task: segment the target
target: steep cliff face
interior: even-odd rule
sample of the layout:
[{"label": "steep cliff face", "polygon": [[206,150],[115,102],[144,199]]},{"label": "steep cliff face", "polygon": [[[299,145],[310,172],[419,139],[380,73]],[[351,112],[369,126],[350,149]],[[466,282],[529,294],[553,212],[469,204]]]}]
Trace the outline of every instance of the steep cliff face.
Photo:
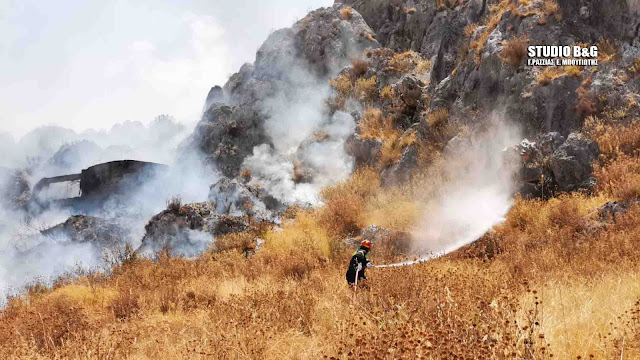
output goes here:
[{"label": "steep cliff face", "polygon": [[[412,50],[433,61],[431,107],[445,107],[462,113],[465,118],[472,112],[506,108],[508,116],[521,124],[527,135],[534,136],[543,132],[557,131],[565,136],[581,127],[584,119],[591,111],[584,109],[585,94],[592,90],[592,84],[611,82],[618,71],[624,71],[639,54],[638,28],[640,21],[637,2],[622,0],[608,2],[594,1],[474,1],[404,1],[400,0],[354,1],[339,1],[349,5],[359,12],[376,33],[376,39],[385,47],[398,51]],[[549,83],[539,84],[540,69],[523,66],[524,55],[504,62],[505,47],[514,46],[516,38],[532,45],[547,45],[600,44],[601,52],[619,52],[620,61],[604,63],[594,74],[582,73],[571,76],[557,76]],[[609,97],[621,98],[637,92],[637,80],[620,88],[598,89],[600,94]],[[602,109],[607,105],[595,102],[596,109]],[[608,46],[615,43],[616,51]]]},{"label": "steep cliff face", "polygon": [[[406,139],[412,126],[417,131],[418,143],[442,136],[429,123],[439,111],[446,111],[450,123],[476,130],[497,112],[509,122],[517,125],[525,137],[534,140],[556,135],[564,139],[577,137],[588,117],[613,118],[620,123],[630,123],[639,113],[638,105],[640,84],[636,70],[640,53],[640,14],[637,1],[616,0],[611,2],[586,1],[458,1],[346,0],[337,2],[357,10],[376,33],[376,38],[383,47],[396,53],[410,51],[432,64],[427,80],[417,84],[421,95],[415,96],[405,91],[407,83],[387,82],[378,64],[379,53],[368,57],[371,71],[365,76],[376,75],[380,96],[386,84],[406,104],[399,113],[389,103],[389,98],[376,101],[372,105],[382,110],[382,117],[391,116],[394,127],[403,131]],[[598,149],[581,144],[581,156],[571,156],[565,167],[551,165],[551,158],[563,158],[562,154],[548,153],[549,165],[533,165],[539,175],[546,174],[546,185],[541,185],[540,175],[535,182],[535,190],[531,192],[530,171],[532,165],[529,159],[523,159],[522,179],[524,194],[544,194],[542,187],[548,186],[546,194],[588,188],[593,185],[590,163],[597,159]],[[376,162],[385,148],[382,137],[373,137],[361,132],[347,142],[347,148],[359,164],[379,164],[384,179],[395,184],[417,166],[415,145],[402,148],[402,156],[396,155],[393,161]],[[599,49],[599,67],[560,66],[549,68],[526,65],[528,45],[596,45]],[[437,142],[456,140],[447,147],[453,148],[462,138],[447,134]],[[418,102],[413,111],[406,107],[407,99]],[[570,182],[566,173],[575,174]],[[612,109],[620,109],[614,117]],[[533,147],[544,146],[538,141]]]}]

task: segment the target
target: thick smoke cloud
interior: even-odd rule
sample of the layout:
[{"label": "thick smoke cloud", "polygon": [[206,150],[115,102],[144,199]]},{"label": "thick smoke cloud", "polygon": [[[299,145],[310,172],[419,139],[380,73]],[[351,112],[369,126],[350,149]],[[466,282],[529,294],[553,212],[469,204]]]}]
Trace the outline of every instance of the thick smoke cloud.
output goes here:
[{"label": "thick smoke cloud", "polygon": [[515,176],[517,163],[510,160],[512,154],[508,149],[518,143],[521,139],[518,130],[496,114],[489,128],[481,133],[471,135],[446,151],[441,175],[445,179],[434,195],[427,200],[425,206],[425,216],[415,235],[417,246],[423,253],[437,255],[453,251],[478,239],[489,230],[503,221],[512,204],[512,197],[516,189]]},{"label": "thick smoke cloud", "polygon": [[[192,129],[177,123],[169,116],[160,116],[147,127],[138,122],[127,122],[116,125],[108,131],[87,131],[80,133],[57,127],[38,128],[16,142],[3,144],[8,148],[4,165],[10,165],[0,172],[0,296],[20,291],[21,286],[34,281],[47,282],[64,273],[78,267],[91,268],[108,264],[104,261],[114,253],[105,253],[91,243],[76,243],[62,235],[50,236],[41,235],[40,231],[64,222],[73,214],[71,209],[50,208],[43,212],[18,206],[9,193],[15,186],[16,174],[20,174],[31,187],[41,178],[74,173],[93,165],[114,160],[129,159],[162,163],[170,166],[170,170],[152,179],[141,188],[129,194],[124,202],[119,197],[89,212],[90,214],[117,223],[127,235],[124,240],[136,248],[144,234],[144,226],[151,217],[165,208],[167,200],[174,196],[179,196],[186,202],[206,201],[210,185],[218,179],[219,175],[201,163],[198,154],[194,153],[176,160],[177,151],[182,141],[190,134]],[[51,187],[40,195],[45,199],[59,199],[78,195],[79,188],[77,183],[66,183]]]},{"label": "thick smoke cloud", "polygon": [[12,141],[3,142],[4,156],[0,160],[0,167],[13,168],[29,168],[41,172],[34,175],[50,176],[77,171],[100,162],[123,159],[151,161],[162,163],[167,163],[173,160],[173,151],[189,132],[189,127],[180,124],[168,115],[161,115],[148,125],[144,125],[140,122],[128,121],[114,125],[110,130],[89,130],[79,133],[69,129],[55,126],[40,127],[28,133],[16,142]]},{"label": "thick smoke cloud", "polygon": [[[354,119],[350,114],[339,112],[331,116],[328,113],[327,101],[331,91],[327,79],[318,78],[301,65],[286,58],[280,63],[273,64],[274,68],[287,70],[289,85],[262,103],[262,111],[269,116],[265,125],[266,134],[271,140],[273,147],[265,144],[254,147],[253,155],[245,160],[243,166],[251,170],[258,180],[273,196],[290,203],[298,202],[310,204],[318,204],[317,194],[321,188],[347,178],[353,172],[353,159],[344,151],[344,143],[347,137],[354,133],[356,125]],[[312,180],[296,183],[295,178],[296,165],[312,172]]]}]

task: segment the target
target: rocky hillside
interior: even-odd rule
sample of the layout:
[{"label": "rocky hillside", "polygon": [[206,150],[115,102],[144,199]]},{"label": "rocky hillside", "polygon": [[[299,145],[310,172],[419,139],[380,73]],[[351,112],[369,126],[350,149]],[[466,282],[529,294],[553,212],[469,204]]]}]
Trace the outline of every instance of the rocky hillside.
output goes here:
[{"label": "rocky hillside", "polygon": [[[638,55],[636,3],[619,0],[605,6],[599,2],[505,1],[342,1],[331,8],[314,11],[290,28],[273,33],[259,50],[254,65],[246,64],[222,87],[213,87],[207,98],[205,113],[188,146],[198,148],[213,166],[229,177],[235,177],[252,165],[246,161],[260,144],[281,152],[283,139],[268,127],[283,114],[272,105],[275,98],[297,110],[298,92],[312,90],[322,94],[322,86],[309,83],[330,81],[331,91],[318,111],[321,117],[311,129],[297,126],[310,135],[284,149],[299,148],[285,160],[293,170],[286,180],[298,183],[310,182],[321,170],[304,152],[310,145],[330,141],[332,135],[323,126],[336,121],[335,114],[343,112],[352,116],[358,126],[354,134],[346,141],[345,151],[354,158],[354,167],[373,166],[378,168],[387,185],[406,181],[420,161],[427,161],[433,154],[465,143],[458,133],[477,131],[496,113],[519,126],[524,136],[537,144],[553,138],[553,149],[523,149],[523,195],[541,197],[545,186],[548,194],[592,187],[590,164],[599,154],[589,143],[563,142],[570,134],[580,132],[588,116],[617,111],[618,120],[628,123],[638,115],[637,99],[640,80],[636,74]],[[598,44],[600,65],[596,69],[573,66],[545,68],[526,66],[526,46],[542,44]],[[541,162],[563,145],[565,150],[555,155],[555,161]],[[538,152],[543,156],[528,156],[527,151]],[[297,123],[307,121],[303,112]],[[539,184],[542,174],[546,179],[546,185]]]}]

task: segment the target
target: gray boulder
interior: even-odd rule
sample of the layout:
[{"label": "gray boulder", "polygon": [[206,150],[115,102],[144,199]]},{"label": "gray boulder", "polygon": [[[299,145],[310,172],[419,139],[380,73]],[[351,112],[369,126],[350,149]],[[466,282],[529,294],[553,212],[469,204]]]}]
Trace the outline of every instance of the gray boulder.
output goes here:
[{"label": "gray boulder", "polygon": [[278,217],[279,213],[284,210],[284,205],[264,190],[247,184],[242,183],[236,179],[222,178],[215,184],[210,187],[208,199],[215,206],[215,211],[219,214],[240,217],[248,216],[258,221],[275,221]]},{"label": "gray boulder", "polygon": [[250,218],[217,214],[215,203],[208,202],[172,206],[151,218],[145,227],[146,232],[141,245],[136,251],[147,256],[152,256],[160,250],[168,250],[172,253],[191,257],[199,254],[206,250],[213,242],[215,236],[248,230],[251,225]]},{"label": "gray boulder", "polygon": [[269,141],[263,129],[264,118],[259,112],[246,107],[221,105],[213,107],[206,111],[201,122],[197,126],[190,140],[204,155],[208,162],[215,165],[225,176],[234,177],[239,173],[244,158],[251,154],[255,146]]},{"label": "gray boulder", "polygon": [[462,154],[466,152],[471,148],[472,144],[470,138],[465,136],[456,136],[452,138],[452,139],[448,141],[443,150],[443,154],[446,156],[451,156],[458,155]]},{"label": "gray boulder", "polygon": [[566,139],[557,132],[551,132],[536,137],[535,141],[524,140],[513,150],[519,157],[520,164],[519,179],[521,186],[520,194],[528,198],[553,196],[556,192],[567,192],[590,189],[594,186],[596,182],[592,175],[592,163],[599,157],[599,150],[596,143],[577,133],[573,133]]},{"label": "gray boulder", "polygon": [[633,206],[640,204],[640,199],[632,199],[630,200],[614,201],[608,202],[599,208],[597,210],[600,220],[610,221],[617,222],[618,217],[623,215]]},{"label": "gray boulder", "polygon": [[543,134],[538,137],[539,150],[544,156],[548,156],[552,154],[561,146],[565,143],[566,140],[567,139],[557,132],[552,132]]},{"label": "gray boulder", "polygon": [[102,250],[109,251],[113,251],[124,245],[129,241],[128,237],[129,231],[120,226],[116,222],[92,216],[80,215],[76,215],[68,218],[65,222],[48,229],[41,231],[42,235],[65,239],[73,243],[88,243]]},{"label": "gray boulder", "polygon": [[401,184],[409,180],[412,176],[414,172],[418,167],[418,151],[416,145],[411,145],[405,150],[401,159],[396,163],[382,171],[381,178],[382,185],[387,187]]},{"label": "gray boulder", "polygon": [[402,99],[407,106],[415,108],[418,104],[420,100],[422,93],[422,84],[414,74],[408,74],[403,76],[396,88]]},{"label": "gray boulder", "polygon": [[588,189],[595,185],[596,181],[592,176],[592,163],[598,158],[600,153],[598,146],[594,141],[587,139],[576,133],[571,133],[563,145],[558,148],[552,155],[552,170],[560,191],[572,191],[582,189]]},{"label": "gray boulder", "polygon": [[380,155],[382,144],[380,140],[374,139],[362,139],[355,134],[349,137],[345,143],[345,149],[346,153],[354,158],[356,168],[366,166],[375,167],[378,161]]}]

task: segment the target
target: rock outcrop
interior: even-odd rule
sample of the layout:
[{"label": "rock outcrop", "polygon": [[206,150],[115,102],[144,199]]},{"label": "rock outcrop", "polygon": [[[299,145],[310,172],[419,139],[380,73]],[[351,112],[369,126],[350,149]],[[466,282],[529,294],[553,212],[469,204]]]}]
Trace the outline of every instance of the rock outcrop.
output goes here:
[{"label": "rock outcrop", "polygon": [[534,141],[524,140],[515,149],[521,157],[522,163],[519,172],[519,179],[522,185],[520,192],[524,197],[549,197],[558,192],[569,192],[577,190],[588,190],[597,184],[593,177],[592,163],[599,157],[599,150],[597,144],[581,135],[573,133],[566,139],[558,133],[553,132],[541,135]]},{"label": "rock outcrop", "polygon": [[190,139],[204,155],[208,163],[213,164],[224,176],[235,177],[240,173],[242,163],[247,156],[251,154],[255,146],[269,141],[264,130],[264,116],[260,112],[247,107],[225,105],[217,103],[205,112],[202,120],[196,127]]},{"label": "rock outcrop", "polygon": [[[430,106],[448,108],[471,121],[477,121],[472,113],[489,113],[506,107],[506,116],[520,123],[526,136],[534,137],[541,133],[558,132],[565,137],[581,128],[585,116],[605,106],[591,93],[597,93],[612,99],[623,99],[637,92],[639,83],[634,80],[622,87],[603,85],[616,83],[616,72],[625,71],[638,54],[640,39],[637,27],[640,22],[640,11],[634,1],[616,0],[605,3],[593,0],[577,1],[566,0],[558,1],[558,8],[543,8],[544,2],[535,2],[523,7],[515,1],[465,1],[448,3],[422,0],[414,1],[378,0],[374,1],[340,0],[335,2],[350,5],[361,14],[367,23],[376,33],[376,38],[383,46],[398,52],[413,50],[434,61],[429,92],[432,98]],[[504,50],[517,38],[530,45],[546,45],[552,39],[554,44],[570,45],[579,43],[592,44],[599,43],[601,52],[615,52],[611,45],[619,48],[619,55],[609,53],[602,58],[598,73],[558,74],[549,81],[540,82],[540,73],[546,69],[523,65],[526,53],[505,60]],[[606,61],[606,56],[620,57],[618,62]],[[488,5],[494,5],[491,12]]]},{"label": "rock outcrop", "polygon": [[597,145],[594,141],[584,138],[577,134],[570,134],[566,141],[552,154],[551,165],[555,180],[558,184],[560,191],[567,192],[582,189],[589,189],[595,185],[596,181],[592,176],[592,163],[599,157],[599,150]]},{"label": "rock outcrop", "polygon": [[375,167],[380,155],[382,144],[380,140],[367,138],[368,139],[362,139],[356,134],[349,137],[345,143],[345,151],[354,158],[355,166],[360,167],[366,166],[371,167]]},{"label": "rock outcrop", "polygon": [[401,184],[407,181],[412,177],[413,173],[418,167],[418,151],[416,146],[409,146],[403,153],[402,157],[398,162],[383,170],[381,174],[382,186],[392,186]]},{"label": "rock outcrop", "polygon": [[0,204],[14,210],[26,210],[32,194],[31,191],[30,177],[26,171],[13,170],[4,168],[0,168],[0,201],[4,200],[7,204]]},{"label": "rock outcrop", "polygon": [[41,231],[42,235],[64,240],[74,243],[88,243],[104,251],[113,251],[127,244],[129,240],[129,231],[123,228],[115,222],[92,216],[79,215],[69,217],[65,222],[48,229]]},{"label": "rock outcrop", "polygon": [[[640,101],[640,77],[631,74],[634,62],[640,53],[637,25],[640,21],[638,5],[626,0],[614,0],[606,6],[594,0],[575,2],[564,0],[550,5],[543,1],[475,0],[455,1],[339,0],[331,7],[314,11],[290,28],[274,31],[259,49],[254,64],[246,64],[222,87],[213,87],[207,97],[203,119],[187,143],[190,148],[197,148],[225,177],[236,178],[243,169],[243,163],[260,144],[272,150],[282,147],[270,132],[270,120],[281,116],[273,102],[289,105],[309,83],[334,77],[328,108],[316,109],[327,120],[338,111],[344,111],[361,123],[368,108],[377,108],[392,119],[391,125],[398,133],[396,142],[384,142],[383,135],[362,134],[360,123],[355,134],[345,137],[344,149],[354,160],[355,167],[369,166],[378,168],[384,185],[394,185],[409,180],[418,166],[419,146],[412,144],[410,129],[417,129],[417,142],[434,138],[443,143],[431,150],[445,152],[455,150],[455,133],[437,134],[436,127],[426,123],[430,115],[440,110],[446,111],[458,126],[480,128],[497,112],[509,122],[515,122],[527,138],[536,139],[544,134],[562,137],[562,144],[550,144],[554,149],[533,149],[536,160],[526,160],[520,175],[526,195],[589,189],[593,184],[590,163],[598,157],[592,145],[573,139],[582,130],[586,116]],[[550,38],[555,45],[598,44],[601,54],[597,72],[577,67],[546,68],[526,65],[527,45],[547,45]],[[318,141],[304,140],[292,158],[293,183],[312,183],[321,171],[304,150]],[[623,121],[639,115],[640,110],[629,107]],[[536,143],[542,147],[545,140],[541,138]]]},{"label": "rock outcrop", "polygon": [[250,219],[246,217],[231,216],[217,213],[215,204],[210,202],[171,207],[152,217],[145,227],[146,232],[141,245],[137,251],[145,255],[152,256],[159,250],[167,249],[173,253],[188,256],[194,256],[200,254],[210,246],[216,236],[236,232],[240,232],[248,230],[250,226]]},{"label": "rock outcrop", "polygon": [[270,144],[278,139],[271,139],[265,132],[265,122],[273,115],[268,101],[276,97],[285,99],[297,97],[300,87],[309,86],[309,82],[326,84],[328,77],[334,75],[364,49],[380,47],[372,36],[373,32],[355,10],[344,19],[340,13],[341,5],[315,10],[290,28],[274,31],[258,50],[254,64],[245,64],[222,88],[214,86],[208,95],[203,118],[186,144],[186,149],[199,149],[210,164],[221,171],[223,175],[233,179],[240,173],[243,160],[252,153],[254,147],[263,144]]},{"label": "rock outcrop", "polygon": [[209,198],[208,202],[181,205],[177,203],[170,203],[167,209],[156,215],[149,221],[145,227],[146,232],[138,252],[151,256],[161,249],[169,249],[174,253],[189,256],[195,256],[208,248],[217,236],[249,230],[254,225],[264,223],[277,223],[286,206],[280,202],[264,190],[242,182],[240,180],[223,177],[210,187]]},{"label": "rock outcrop", "polygon": [[285,206],[279,201],[269,194],[263,189],[242,183],[236,179],[231,179],[223,177],[215,184],[211,186],[208,198],[215,208],[216,213],[223,215],[227,215],[237,217],[249,217],[259,222],[268,221],[276,221],[279,217],[280,213],[285,210]]},{"label": "rock outcrop", "polygon": [[608,221],[617,222],[618,218],[626,213],[631,207],[636,206],[640,204],[640,199],[631,199],[633,200],[612,201],[605,204],[597,209],[598,216],[601,220]]}]

